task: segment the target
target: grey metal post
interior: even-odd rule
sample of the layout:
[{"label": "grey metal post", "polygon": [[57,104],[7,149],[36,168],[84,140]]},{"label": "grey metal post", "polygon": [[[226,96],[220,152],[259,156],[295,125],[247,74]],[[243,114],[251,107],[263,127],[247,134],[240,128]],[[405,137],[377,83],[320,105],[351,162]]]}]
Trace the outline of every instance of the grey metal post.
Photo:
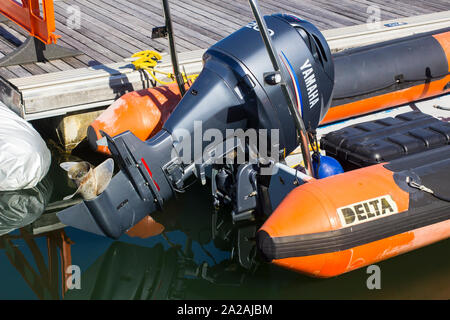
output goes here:
[{"label": "grey metal post", "polygon": [[265,45],[273,66],[275,73],[281,77],[281,81],[279,83],[291,113],[294,118],[298,133],[298,138],[301,148],[307,174],[313,177],[313,171],[312,162],[309,149],[310,144],[307,132],[302,118],[298,110],[295,106],[287,85],[280,68],[281,63],[271,41],[267,28],[267,26],[260,12],[257,0],[249,0],[250,5],[258,26]]},{"label": "grey metal post", "polygon": [[164,13],[165,17],[165,22],[168,34],[170,51],[171,55],[172,63],[174,71],[174,75],[180,91],[182,97],[185,94],[184,79],[180,71],[179,66],[176,49],[173,30],[169,4],[167,0],[162,0]]}]

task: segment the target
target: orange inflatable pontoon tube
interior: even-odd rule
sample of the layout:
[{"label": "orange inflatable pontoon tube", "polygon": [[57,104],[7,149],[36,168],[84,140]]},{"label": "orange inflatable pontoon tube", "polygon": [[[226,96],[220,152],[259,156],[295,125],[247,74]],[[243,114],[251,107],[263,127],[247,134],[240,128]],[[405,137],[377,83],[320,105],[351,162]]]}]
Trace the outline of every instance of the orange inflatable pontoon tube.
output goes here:
[{"label": "orange inflatable pontoon tube", "polygon": [[[411,51],[419,50],[417,46],[424,45],[421,41],[427,41],[426,45],[431,44],[424,53],[434,57],[432,59],[425,56],[421,60],[417,60],[415,65],[411,65],[405,64],[406,67],[412,69],[420,65],[419,70],[427,70],[427,64],[434,62],[442,65],[447,62],[447,72],[442,76],[426,75],[424,71],[419,77],[423,78],[416,81],[409,81],[414,83],[410,86],[406,81],[406,88],[391,89],[377,94],[366,94],[356,92],[354,97],[348,96],[350,102],[345,102],[347,99],[334,99],[332,106],[327,113],[321,124],[325,124],[389,108],[440,95],[445,94],[450,92],[450,31],[440,32],[436,30],[435,34],[431,33],[416,39],[416,43],[407,43],[411,37],[405,38],[406,47]],[[369,72],[363,80],[356,77],[352,81],[368,81],[373,74]],[[340,75],[337,75],[337,82],[341,79]],[[439,61],[436,62],[438,54],[440,56]],[[355,52],[354,56],[358,56],[359,52]],[[395,40],[387,42],[392,44]],[[386,72],[394,72],[391,70],[386,70]],[[392,74],[393,81],[395,74]],[[391,54],[395,54],[394,50]]]},{"label": "orange inflatable pontoon tube", "polygon": [[417,223],[403,233],[400,226],[412,220],[411,211],[410,194],[401,188],[394,179],[394,173],[381,164],[356,170],[319,180],[311,181],[291,191],[267,220],[258,232],[258,246],[267,260],[285,268],[314,277],[326,278],[336,276],[398,255],[447,238],[450,233],[450,220],[432,221],[433,212],[423,212],[423,216],[428,216],[431,222],[422,226]]}]

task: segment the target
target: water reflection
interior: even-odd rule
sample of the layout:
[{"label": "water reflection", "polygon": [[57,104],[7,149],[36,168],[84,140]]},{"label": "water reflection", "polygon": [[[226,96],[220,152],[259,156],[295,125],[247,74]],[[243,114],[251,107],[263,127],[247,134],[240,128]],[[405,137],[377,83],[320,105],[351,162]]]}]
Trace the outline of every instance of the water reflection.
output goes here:
[{"label": "water reflection", "polygon": [[[56,230],[39,235],[32,234],[36,223],[0,237],[0,296],[9,297],[15,289],[16,296],[43,299],[278,299],[430,299],[434,298],[445,299],[450,298],[450,258],[443,253],[450,249],[449,240],[380,263],[382,274],[382,290],[368,290],[366,284],[368,276],[364,268],[332,279],[313,279],[260,262],[255,255],[253,239],[248,237],[258,225],[233,225],[225,212],[214,212],[209,189],[198,185],[169,204],[165,211],[152,217],[153,221],[147,221],[141,225],[142,229],[133,231],[116,241],[70,228]],[[72,263],[81,267],[81,289],[68,290],[67,283],[69,276],[65,271]],[[11,287],[3,285],[6,279],[18,276]],[[68,190],[56,190],[63,194]],[[246,268],[240,266],[242,261]],[[45,213],[40,220],[49,214]],[[31,293],[26,296],[27,289]]]},{"label": "water reflection", "polygon": [[70,290],[65,299],[185,299],[188,295],[186,288],[188,283],[193,280],[202,280],[214,285],[227,285],[236,286],[241,284],[242,274],[236,272],[229,261],[211,266],[207,262],[196,263],[193,257],[177,246],[166,249],[161,243],[150,248],[122,242],[114,242],[108,249],[81,277],[81,282],[85,286],[80,290]]},{"label": "water reflection", "polygon": [[[198,185],[194,187],[195,196],[184,194],[179,197],[176,202],[170,203],[167,209],[162,213],[144,221],[118,241],[112,242],[105,252],[96,259],[87,269],[82,272],[81,280],[82,290],[69,290],[65,299],[183,299],[191,297],[187,287],[194,281],[205,283],[214,291],[223,286],[232,287],[240,287],[246,277],[252,273],[253,268],[245,269],[239,266],[239,250],[233,249],[238,240],[233,238],[236,233],[230,232],[230,226],[224,218],[229,216],[213,210],[207,189]],[[204,298],[208,298],[207,290]],[[144,231],[147,226],[149,233]]]},{"label": "water reflection", "polygon": [[0,235],[6,234],[16,229],[29,225],[41,216],[44,211],[52,193],[53,185],[52,181],[48,177],[43,180],[34,188],[15,191],[0,192]]},{"label": "water reflection", "polygon": [[[58,299],[63,296],[67,290],[66,282],[69,276],[62,271],[71,265],[71,247],[72,243],[63,230],[52,232],[37,236],[33,234],[25,228],[18,229],[18,234],[10,235],[5,235],[0,238],[0,251],[3,251],[9,262],[21,276],[29,288],[31,289],[38,299]],[[45,239],[47,255],[45,256],[42,249],[37,242],[40,238]],[[25,253],[26,249],[31,255]],[[60,257],[60,265],[58,262]]]},{"label": "water reflection", "polygon": [[[31,225],[42,216],[52,196],[54,184],[50,176],[46,176],[35,188],[14,191],[0,192],[0,252],[3,252],[10,264],[21,276],[27,285],[39,299],[57,299],[63,295],[67,289],[65,282],[66,275],[60,272],[58,259],[61,261],[61,268],[71,264],[70,246],[71,242],[62,229],[36,236],[33,232]],[[46,255],[38,244],[38,239],[44,239],[46,244]],[[64,279],[58,280],[61,275]]]}]

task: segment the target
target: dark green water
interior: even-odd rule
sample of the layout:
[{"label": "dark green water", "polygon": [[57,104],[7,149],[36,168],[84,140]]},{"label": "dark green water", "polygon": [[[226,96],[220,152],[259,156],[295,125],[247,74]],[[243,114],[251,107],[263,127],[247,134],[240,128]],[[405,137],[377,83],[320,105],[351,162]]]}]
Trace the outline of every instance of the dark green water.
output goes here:
[{"label": "dark green water", "polygon": [[[31,236],[25,227],[0,237],[0,299],[62,299],[61,255],[58,246],[60,237],[65,234],[71,241],[71,263],[81,269],[81,289],[68,290],[64,299],[450,299],[450,241],[446,240],[404,255],[379,263],[381,270],[381,290],[369,290],[366,285],[368,275],[365,268],[331,279],[314,279],[264,263],[259,263],[250,270],[242,269],[232,257],[234,237],[230,235],[228,240],[224,240],[223,233],[215,234],[213,211],[208,188],[197,185],[171,203],[165,212],[154,217],[165,226],[165,234],[145,239],[124,236],[116,242],[112,240],[70,228],[35,237]],[[39,203],[39,196],[50,197],[49,202],[60,200],[72,191],[63,172],[57,165],[58,157],[54,157],[52,169],[40,194],[20,194],[31,204]],[[1,198],[4,202],[15,198],[12,193]]]}]

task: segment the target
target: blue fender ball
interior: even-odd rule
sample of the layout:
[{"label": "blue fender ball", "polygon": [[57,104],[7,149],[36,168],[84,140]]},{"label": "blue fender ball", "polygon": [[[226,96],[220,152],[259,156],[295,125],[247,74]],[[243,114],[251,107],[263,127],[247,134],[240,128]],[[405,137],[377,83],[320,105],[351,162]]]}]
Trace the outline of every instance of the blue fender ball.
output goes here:
[{"label": "blue fender ball", "polygon": [[335,159],[331,157],[318,154],[314,154],[312,158],[313,158],[313,166],[316,179],[320,179],[339,174],[344,172],[344,171],[340,163]]}]

